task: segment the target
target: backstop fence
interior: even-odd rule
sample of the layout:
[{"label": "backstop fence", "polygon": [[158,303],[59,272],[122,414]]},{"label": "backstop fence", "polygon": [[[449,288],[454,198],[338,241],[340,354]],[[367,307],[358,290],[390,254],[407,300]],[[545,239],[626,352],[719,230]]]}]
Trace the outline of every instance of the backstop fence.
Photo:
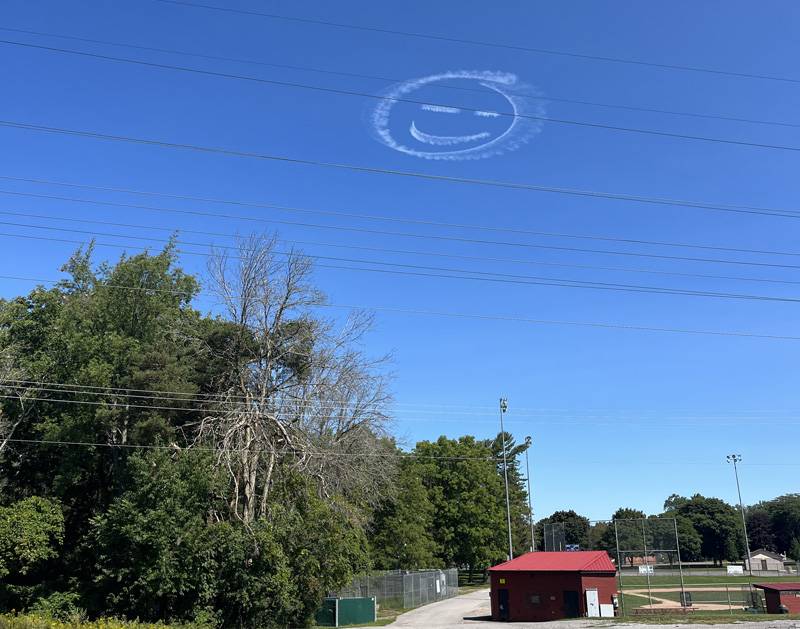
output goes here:
[{"label": "backstop fence", "polygon": [[762,577],[790,577],[788,570],[781,571],[749,571],[742,561],[714,567],[707,562],[687,563],[682,559],[678,521],[674,517],[651,517],[602,521],[545,522],[542,526],[542,551],[606,550],[617,566],[620,594],[619,603],[623,614],[649,614],[663,612],[684,612],[733,613],[737,611],[763,612],[765,607],[763,593],[752,587],[752,579]]},{"label": "backstop fence", "polygon": [[348,586],[333,594],[339,598],[362,597],[375,597],[377,604],[385,608],[400,609],[409,609],[458,595],[458,569],[453,568],[444,570],[392,571],[376,572],[356,577]]}]

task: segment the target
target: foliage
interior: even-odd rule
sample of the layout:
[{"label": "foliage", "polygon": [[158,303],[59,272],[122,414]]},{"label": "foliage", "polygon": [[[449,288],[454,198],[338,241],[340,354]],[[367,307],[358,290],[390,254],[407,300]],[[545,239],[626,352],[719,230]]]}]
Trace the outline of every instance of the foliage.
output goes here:
[{"label": "foliage", "polygon": [[6,507],[0,507],[0,577],[12,579],[27,575],[58,555],[59,547],[63,540],[64,528],[64,520],[60,505],[51,500],[33,496],[12,504]]},{"label": "foliage", "polygon": [[226,486],[225,479],[215,472],[207,454],[188,451],[177,453],[155,452],[130,458],[130,488],[114,501],[106,513],[93,520],[93,536],[98,549],[96,596],[105,602],[105,610],[147,620],[163,619],[185,621],[212,616],[223,626],[254,627],[280,625],[303,626],[309,621],[325,592],[342,586],[355,571],[366,566],[363,538],[342,511],[329,507],[301,482],[282,491],[286,500],[272,505],[270,517],[249,524],[219,520],[220,488]]},{"label": "foliage", "polygon": [[784,552],[790,549],[794,541],[800,538],[800,494],[786,494],[762,504],[769,515],[771,522],[771,529],[774,535],[777,550]]},{"label": "foliage", "polygon": [[523,475],[521,468],[521,458],[531,445],[527,442],[518,445],[515,439],[511,433],[505,432],[497,435],[494,439],[483,442],[489,446],[496,461],[497,472],[503,479],[503,448],[505,447],[506,455],[511,523],[513,547],[515,556],[528,552],[531,546],[530,529],[530,520],[532,516],[528,507],[527,480]]},{"label": "foliage", "polygon": [[688,499],[682,499],[675,510],[676,514],[689,520],[702,538],[701,549],[702,556],[718,562],[740,558],[740,526],[736,509],[718,498],[709,498],[696,494]]},{"label": "foliage", "polygon": [[768,509],[761,507],[754,507],[747,510],[746,515],[747,530],[751,549],[754,550],[763,548],[772,551],[777,551],[776,539],[772,527],[772,518]]},{"label": "foliage", "polygon": [[384,499],[376,510],[370,530],[370,543],[374,567],[380,569],[418,569],[439,567],[442,563],[437,557],[437,549],[433,537],[434,507],[429,497],[421,476],[422,469],[414,459],[404,459],[401,464],[393,495]]},{"label": "foliage", "polygon": [[796,562],[800,561],[800,539],[794,539],[788,551],[787,555],[796,561]]},{"label": "foliage", "polygon": [[[589,547],[589,543],[590,523],[589,519],[576,513],[574,510],[563,510],[554,512],[551,516],[539,521],[537,528],[541,531],[540,535],[545,535],[546,530],[555,535],[556,543],[556,547],[561,536],[560,530],[563,530],[563,540],[565,544],[576,544],[585,549]],[[545,548],[544,544],[540,548]]]},{"label": "foliage", "polygon": [[680,545],[681,557],[682,561],[698,561],[702,559],[702,554],[703,540],[700,534],[694,526],[691,520],[687,517],[677,516],[678,540]]},{"label": "foliage", "polygon": [[508,550],[503,481],[498,473],[492,450],[485,444],[470,436],[452,440],[443,436],[434,442],[423,441],[417,444],[414,453],[418,459],[417,465],[434,509],[433,532],[439,559],[444,565],[469,567],[470,571],[484,569],[507,558]]},{"label": "foliage", "polygon": [[197,623],[164,625],[160,623],[152,623],[130,622],[115,619],[103,618],[92,621],[69,620],[55,619],[45,614],[32,613],[24,615],[0,615],[0,629],[211,629],[210,626]]},{"label": "foliage", "polygon": [[86,619],[86,612],[81,605],[80,594],[73,592],[65,592],[55,591],[48,595],[39,598],[30,608],[31,613],[52,619],[75,622]]},{"label": "foliage", "polygon": [[[173,243],[161,252],[122,257],[114,264],[92,264],[93,246],[78,251],[63,268],[69,279],[0,304],[0,485],[5,503],[0,521],[0,571],[9,573],[3,585],[16,588],[15,598],[5,597],[0,603],[63,617],[86,607],[91,614],[243,626],[305,625],[325,592],[337,588],[368,564],[364,528],[379,493],[375,488],[392,480],[392,465],[375,465],[374,452],[380,449],[384,374],[361,351],[357,327],[348,322],[342,331],[312,315],[319,296],[308,281],[309,262],[300,255],[283,262],[276,257],[250,277],[262,297],[284,289],[279,280],[300,269],[308,300],[294,301],[275,328],[258,327],[257,320],[204,315],[191,306],[200,282],[180,268]],[[233,392],[259,402],[259,410],[247,416],[251,429],[264,425],[290,435],[291,446],[268,460],[263,443],[236,441],[248,462],[269,463],[249,488],[235,486],[254,470],[244,467],[239,476],[229,476],[220,440],[202,428],[210,417],[220,417],[220,400],[234,401],[225,412],[244,407],[231,394],[234,381],[241,387]],[[276,404],[269,382],[247,381],[246,374],[292,378],[297,412]],[[344,399],[356,409],[344,417],[328,401]],[[277,362],[265,365],[263,348],[276,347]],[[319,456],[336,449],[349,452],[348,458]]]}]

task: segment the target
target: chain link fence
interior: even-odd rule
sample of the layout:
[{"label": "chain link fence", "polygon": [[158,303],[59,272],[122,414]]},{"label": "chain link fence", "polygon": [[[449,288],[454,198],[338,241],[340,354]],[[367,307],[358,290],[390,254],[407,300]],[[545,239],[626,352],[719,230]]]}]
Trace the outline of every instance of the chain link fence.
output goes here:
[{"label": "chain link fence", "polygon": [[377,604],[382,607],[396,609],[409,609],[458,595],[458,569],[452,568],[443,570],[398,571],[387,571],[358,576],[350,584],[333,595],[340,598],[361,597],[375,597]]}]

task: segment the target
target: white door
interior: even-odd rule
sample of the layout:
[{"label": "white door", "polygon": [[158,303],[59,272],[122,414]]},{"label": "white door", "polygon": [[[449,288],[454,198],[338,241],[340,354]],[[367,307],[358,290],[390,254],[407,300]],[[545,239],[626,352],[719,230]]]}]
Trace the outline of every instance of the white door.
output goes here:
[{"label": "white door", "polygon": [[598,591],[595,589],[587,589],[585,593],[587,614],[588,617],[600,617],[601,615]]}]

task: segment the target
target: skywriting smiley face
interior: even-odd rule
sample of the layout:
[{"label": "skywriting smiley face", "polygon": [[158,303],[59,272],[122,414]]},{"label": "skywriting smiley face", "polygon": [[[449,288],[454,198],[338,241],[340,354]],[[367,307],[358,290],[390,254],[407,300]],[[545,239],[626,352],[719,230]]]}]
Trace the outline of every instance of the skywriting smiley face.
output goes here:
[{"label": "skywriting smiley face", "polygon": [[[487,71],[451,71],[397,84],[389,88],[370,116],[375,138],[397,151],[425,159],[460,160],[485,158],[518,148],[541,130],[542,121],[518,116],[544,117],[544,106],[523,96],[536,94],[530,87],[520,84],[515,74]],[[458,88],[465,89],[462,94],[478,93],[482,105],[465,109],[439,104],[453,101]],[[443,86],[457,88],[453,90],[436,89]]]}]

